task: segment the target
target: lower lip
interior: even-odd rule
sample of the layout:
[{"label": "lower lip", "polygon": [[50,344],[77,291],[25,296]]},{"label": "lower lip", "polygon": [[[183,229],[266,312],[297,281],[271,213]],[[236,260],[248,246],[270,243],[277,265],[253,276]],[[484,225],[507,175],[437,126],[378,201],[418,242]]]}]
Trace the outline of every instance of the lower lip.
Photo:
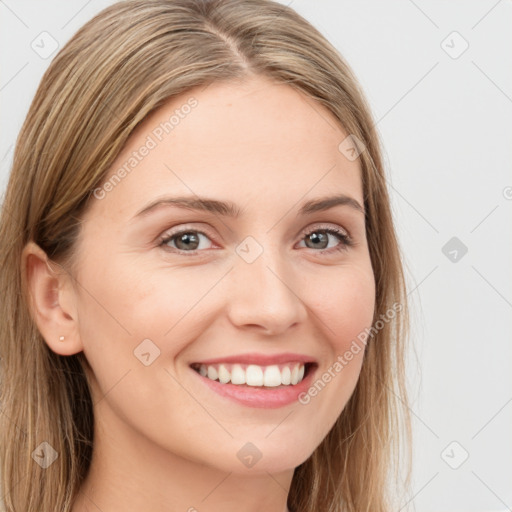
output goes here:
[{"label": "lower lip", "polygon": [[217,381],[204,377],[194,370],[192,370],[209,388],[218,394],[234,401],[240,404],[251,407],[272,409],[286,406],[294,402],[298,402],[298,396],[308,389],[315,373],[316,367],[311,367],[302,381],[297,384],[279,388],[264,387],[252,387],[243,385],[223,384]]}]

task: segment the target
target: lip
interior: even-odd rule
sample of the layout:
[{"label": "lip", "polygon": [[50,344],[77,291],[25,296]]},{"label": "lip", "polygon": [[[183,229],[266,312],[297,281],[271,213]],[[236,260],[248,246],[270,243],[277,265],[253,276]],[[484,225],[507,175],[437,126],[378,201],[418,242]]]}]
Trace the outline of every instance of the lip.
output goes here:
[{"label": "lip", "polygon": [[272,365],[297,362],[304,363],[316,363],[316,361],[313,357],[301,354],[291,353],[282,353],[272,355],[268,354],[248,353],[246,354],[234,355],[199,361],[194,361],[193,365],[200,364],[209,365],[226,363],[237,364],[252,364],[260,366],[268,366]]},{"label": "lip", "polygon": [[[230,383],[223,384],[202,376],[198,372],[191,368],[191,371],[211,390],[223,398],[248,407],[267,409],[274,409],[286,406],[298,401],[299,395],[307,390],[310,386],[318,367],[316,363],[306,365],[307,371],[302,381],[295,385],[289,385],[277,388],[272,388],[254,387],[243,385],[234,385]],[[202,362],[199,364],[215,364],[218,362],[231,362],[226,359],[217,359],[206,362]],[[253,362],[254,359],[248,360],[247,364],[259,364]],[[241,362],[241,358],[237,358],[233,362]],[[288,358],[283,362],[289,362]]]}]

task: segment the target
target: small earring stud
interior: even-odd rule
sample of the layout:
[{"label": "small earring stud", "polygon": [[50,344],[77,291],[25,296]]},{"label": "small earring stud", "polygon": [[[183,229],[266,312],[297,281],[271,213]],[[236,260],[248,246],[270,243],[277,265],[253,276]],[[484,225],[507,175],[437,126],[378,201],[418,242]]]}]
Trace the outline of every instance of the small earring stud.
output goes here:
[{"label": "small earring stud", "polygon": [[62,341],[64,341],[64,336],[60,336],[59,340]]}]

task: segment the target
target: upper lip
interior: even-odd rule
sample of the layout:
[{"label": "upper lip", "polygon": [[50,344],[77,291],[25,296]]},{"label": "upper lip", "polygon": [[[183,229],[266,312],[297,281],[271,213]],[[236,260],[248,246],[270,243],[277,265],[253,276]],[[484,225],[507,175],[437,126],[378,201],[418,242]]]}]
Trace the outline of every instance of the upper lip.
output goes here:
[{"label": "upper lip", "polygon": [[316,363],[316,361],[313,357],[302,354],[291,353],[269,354],[247,353],[245,354],[233,355],[197,361],[191,364],[200,364],[209,365],[225,363],[236,364],[236,363],[245,364],[252,364],[262,366],[266,366],[278,364],[282,364],[291,362]]}]

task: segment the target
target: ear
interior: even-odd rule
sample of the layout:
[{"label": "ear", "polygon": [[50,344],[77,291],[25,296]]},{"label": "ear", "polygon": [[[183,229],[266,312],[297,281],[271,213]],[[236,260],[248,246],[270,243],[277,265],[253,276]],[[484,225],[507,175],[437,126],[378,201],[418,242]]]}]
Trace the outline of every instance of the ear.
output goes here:
[{"label": "ear", "polygon": [[78,317],[76,307],[76,292],[73,286],[72,278],[63,267],[49,260],[45,252],[31,240],[23,249],[21,262],[25,289],[26,287],[31,315],[46,343],[53,352],[62,355],[70,355],[80,352],[83,348],[79,334]]}]

